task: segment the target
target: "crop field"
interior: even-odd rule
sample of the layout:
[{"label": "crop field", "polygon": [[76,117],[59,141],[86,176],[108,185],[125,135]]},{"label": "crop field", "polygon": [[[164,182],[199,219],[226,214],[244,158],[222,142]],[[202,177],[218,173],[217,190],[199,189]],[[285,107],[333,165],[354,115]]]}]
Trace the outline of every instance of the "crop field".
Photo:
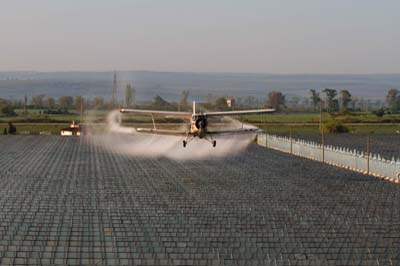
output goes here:
[{"label": "crop field", "polygon": [[[367,152],[368,135],[369,137],[369,149],[371,153],[376,154],[380,154],[382,157],[390,160],[394,157],[400,159],[400,134],[369,134],[371,135],[363,134],[325,134],[324,139],[325,145],[332,145],[338,147],[343,147],[357,150]],[[315,133],[293,133],[291,138],[299,139],[316,142],[317,143],[322,143],[321,134]],[[277,135],[289,137],[291,135],[286,132],[284,133],[277,133]]]},{"label": "crop field", "polygon": [[93,144],[87,137],[33,136],[0,136],[0,265],[236,265],[400,265],[400,189],[399,185],[305,159],[251,145],[240,154],[219,158],[180,161],[164,158],[145,158],[114,152]]}]

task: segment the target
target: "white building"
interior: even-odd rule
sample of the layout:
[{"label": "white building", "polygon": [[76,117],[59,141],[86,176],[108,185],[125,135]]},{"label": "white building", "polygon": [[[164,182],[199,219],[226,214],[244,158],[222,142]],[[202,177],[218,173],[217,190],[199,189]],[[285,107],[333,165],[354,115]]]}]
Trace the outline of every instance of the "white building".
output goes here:
[{"label": "white building", "polygon": [[70,126],[71,127],[61,129],[61,135],[64,136],[80,136],[81,134],[81,128],[79,124],[75,124],[75,122],[74,120]]}]

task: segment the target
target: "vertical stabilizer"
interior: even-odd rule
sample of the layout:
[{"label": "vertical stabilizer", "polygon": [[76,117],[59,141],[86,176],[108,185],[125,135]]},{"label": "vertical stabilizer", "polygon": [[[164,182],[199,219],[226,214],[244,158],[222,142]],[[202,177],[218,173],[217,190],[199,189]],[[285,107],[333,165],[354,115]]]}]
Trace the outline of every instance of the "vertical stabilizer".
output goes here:
[{"label": "vertical stabilizer", "polygon": [[196,113],[196,104],[194,100],[193,102],[193,115],[197,114]]}]

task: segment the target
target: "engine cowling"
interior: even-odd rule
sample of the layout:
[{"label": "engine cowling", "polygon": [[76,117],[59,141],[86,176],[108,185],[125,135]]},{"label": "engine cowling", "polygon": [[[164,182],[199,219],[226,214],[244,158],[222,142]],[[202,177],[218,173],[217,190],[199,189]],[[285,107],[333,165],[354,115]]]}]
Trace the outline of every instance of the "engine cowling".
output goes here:
[{"label": "engine cowling", "polygon": [[197,119],[195,124],[197,129],[202,130],[200,129],[204,129],[206,128],[208,123],[206,118],[202,118],[204,117],[200,118]]}]

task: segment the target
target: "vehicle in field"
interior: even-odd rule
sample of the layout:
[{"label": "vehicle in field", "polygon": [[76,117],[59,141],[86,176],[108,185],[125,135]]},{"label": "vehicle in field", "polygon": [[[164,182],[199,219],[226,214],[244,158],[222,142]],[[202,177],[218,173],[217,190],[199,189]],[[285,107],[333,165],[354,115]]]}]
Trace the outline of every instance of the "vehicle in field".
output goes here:
[{"label": "vehicle in field", "polygon": [[[250,110],[230,111],[208,112],[196,112],[196,103],[193,101],[193,112],[187,112],[165,111],[120,108],[120,113],[130,113],[150,115],[152,116],[153,128],[137,128],[136,131],[139,132],[152,134],[182,136],[186,138],[183,141],[183,148],[192,140],[196,138],[207,140],[215,147],[216,145],[216,141],[212,137],[218,135],[240,134],[254,132],[258,131],[258,128],[242,128],[230,130],[208,130],[208,118],[213,117],[259,114],[271,113],[275,112],[275,109],[262,109]],[[154,120],[154,115],[172,117],[177,117],[188,118],[190,121],[187,130],[173,130],[157,129]]]}]

